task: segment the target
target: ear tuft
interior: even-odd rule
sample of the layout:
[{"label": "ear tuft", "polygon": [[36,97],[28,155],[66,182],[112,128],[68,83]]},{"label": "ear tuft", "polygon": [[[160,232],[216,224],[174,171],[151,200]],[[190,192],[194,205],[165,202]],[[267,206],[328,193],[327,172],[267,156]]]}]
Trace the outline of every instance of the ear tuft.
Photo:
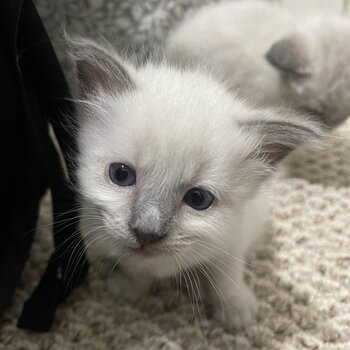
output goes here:
[{"label": "ear tuft", "polygon": [[79,80],[80,92],[84,95],[92,93],[98,90],[102,90],[109,93],[120,93],[124,91],[135,89],[135,84],[131,78],[126,65],[120,57],[116,54],[115,49],[106,45],[103,46],[91,40],[80,38],[75,39],[69,39],[69,43],[72,57],[75,62],[78,80]]},{"label": "ear tuft", "polygon": [[284,72],[293,74],[299,76],[306,76],[311,73],[310,66],[310,61],[307,52],[305,42],[301,38],[295,37],[284,39],[279,41],[274,44],[266,54],[266,58],[269,63],[280,70]]},{"label": "ear tuft", "polygon": [[250,153],[247,158],[257,160],[264,165],[264,167],[272,168],[287,156],[291,152],[304,145],[316,145],[326,134],[326,130],[323,124],[300,117],[298,118],[274,119],[267,120],[261,119],[250,120],[242,122],[241,125],[243,132],[250,136],[251,139],[256,140]]}]

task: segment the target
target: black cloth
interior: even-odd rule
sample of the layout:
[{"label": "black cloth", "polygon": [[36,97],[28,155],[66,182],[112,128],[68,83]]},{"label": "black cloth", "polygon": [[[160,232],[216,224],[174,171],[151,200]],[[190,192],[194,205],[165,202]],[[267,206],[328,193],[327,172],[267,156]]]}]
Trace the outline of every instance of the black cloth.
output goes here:
[{"label": "black cloth", "polygon": [[[31,0],[0,0],[0,70],[2,86],[1,99],[0,139],[1,167],[0,197],[2,201],[0,241],[0,316],[4,309],[10,302],[26,262],[34,236],[40,200],[47,189],[51,189],[54,222],[53,226],[55,250],[52,254],[47,268],[39,284],[31,297],[25,304],[18,326],[22,328],[40,331],[47,331],[51,328],[55,309],[86,276],[88,269],[86,257],[76,253],[83,251],[83,244],[77,233],[77,224],[73,219],[76,214],[76,201],[73,193],[65,178],[58,154],[48,133],[48,124],[52,125],[61,149],[65,158],[69,152],[74,155],[74,143],[64,127],[66,115],[74,115],[74,107],[68,98],[69,94],[65,79],[41,20]],[[72,164],[67,162],[68,171],[72,180]]]}]

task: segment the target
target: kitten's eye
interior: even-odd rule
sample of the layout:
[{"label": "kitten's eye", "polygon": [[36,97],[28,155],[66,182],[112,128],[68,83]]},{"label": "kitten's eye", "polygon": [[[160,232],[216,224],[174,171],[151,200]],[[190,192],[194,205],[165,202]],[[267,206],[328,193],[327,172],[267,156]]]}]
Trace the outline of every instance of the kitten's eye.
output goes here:
[{"label": "kitten's eye", "polygon": [[109,174],[111,181],[119,186],[131,186],[135,184],[136,180],[136,175],[133,169],[126,165],[121,163],[112,163],[109,168]]},{"label": "kitten's eye", "polygon": [[214,200],[214,195],[210,192],[204,189],[195,187],[195,188],[190,189],[185,195],[183,201],[188,205],[193,208],[197,210],[204,210],[210,207],[212,204]]}]

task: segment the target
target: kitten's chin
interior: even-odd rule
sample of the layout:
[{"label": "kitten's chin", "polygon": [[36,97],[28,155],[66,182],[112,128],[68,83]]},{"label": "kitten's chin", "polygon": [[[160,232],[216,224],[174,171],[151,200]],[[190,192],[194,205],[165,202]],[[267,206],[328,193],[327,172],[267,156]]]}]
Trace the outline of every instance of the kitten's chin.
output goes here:
[{"label": "kitten's chin", "polygon": [[154,252],[152,249],[136,250],[130,255],[128,256],[127,260],[123,261],[123,269],[127,264],[127,269],[137,270],[139,273],[151,276],[154,278],[167,278],[175,274],[178,274],[180,270],[180,266],[178,262],[176,257],[170,253],[160,252],[161,251]]},{"label": "kitten's chin", "polygon": [[184,270],[195,267],[200,261],[197,259],[193,259],[193,251],[190,246],[166,244],[162,243],[163,244],[157,244],[146,246],[142,248],[136,245],[130,245],[124,248],[124,253],[127,257],[122,262],[124,269],[126,265],[128,269],[142,271],[148,275],[152,276],[155,278],[167,278],[180,272],[180,270]]}]

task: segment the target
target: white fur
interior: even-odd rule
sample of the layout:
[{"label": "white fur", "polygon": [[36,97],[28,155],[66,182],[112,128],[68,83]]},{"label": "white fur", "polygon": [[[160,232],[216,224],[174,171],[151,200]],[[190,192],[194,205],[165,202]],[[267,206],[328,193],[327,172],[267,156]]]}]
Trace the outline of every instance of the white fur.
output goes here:
[{"label": "white fur", "polygon": [[[175,62],[187,64],[192,61],[201,60],[217,72],[220,77],[226,81],[229,87],[251,101],[268,106],[281,104],[284,91],[284,87],[277,71],[265,61],[264,56],[272,43],[279,39],[293,27],[294,21],[290,15],[277,6],[258,1],[235,1],[209,5],[202,8],[193,15],[182,22],[179,26],[170,36],[167,43],[167,56]],[[265,19],[273,18],[272,22]]]},{"label": "white fur", "polygon": [[[339,17],[314,15],[307,17],[288,12],[282,5],[265,1],[233,1],[205,6],[184,20],[167,38],[167,55],[174,62],[187,65],[192,61],[201,61],[216,71],[217,75],[226,81],[229,87],[251,102],[260,106],[283,105],[298,107],[324,115],[325,123],[332,127],[341,123],[350,113],[350,70],[348,62],[350,61],[350,20]],[[310,69],[309,76],[302,78],[282,74],[266,60],[265,55],[274,43],[286,38],[292,38],[298,41],[309,56]]]},{"label": "white fur", "polygon": [[[81,228],[88,245],[99,245],[104,255],[119,261],[120,271],[111,285],[115,293],[128,299],[135,300],[143,296],[148,290],[153,280],[172,276],[191,268],[205,271],[209,288],[208,299],[214,305],[214,316],[228,328],[241,326],[253,317],[257,308],[255,298],[245,284],[243,276],[245,254],[254,239],[263,233],[268,207],[263,182],[274,168],[267,162],[276,145],[286,143],[293,148],[314,138],[313,134],[294,138],[293,129],[288,135],[282,124],[281,141],[278,134],[279,122],[285,118],[273,110],[262,110],[249,107],[227,90],[224,84],[216,80],[202,68],[180,69],[164,64],[147,64],[137,69],[126,64],[124,67],[134,88],[121,92],[120,79],[116,91],[102,84],[93,92],[87,91],[79,111],[80,126],[78,136],[79,155],[77,172],[82,200]],[[171,210],[171,227],[166,237],[160,242],[141,250],[128,224],[135,213],[135,208],[141,199],[150,219],[156,221],[160,218],[162,210],[175,203]],[[114,162],[120,162],[131,165],[135,169],[137,176],[136,186],[118,187],[108,178],[108,165]],[[188,189],[199,186],[211,191],[215,197],[213,205],[206,210],[198,211],[185,204],[183,198]],[[318,132],[318,125],[291,117],[290,122],[300,126],[301,134],[309,129]],[[93,71],[98,78],[109,72],[89,70],[89,64],[96,64],[96,59],[91,57],[91,46],[87,62],[83,66],[88,73]],[[268,135],[268,122],[276,121],[276,134]],[[77,61],[84,60],[81,47]],[[271,151],[268,140],[271,136]],[[160,192],[163,197],[157,197]]]}]

